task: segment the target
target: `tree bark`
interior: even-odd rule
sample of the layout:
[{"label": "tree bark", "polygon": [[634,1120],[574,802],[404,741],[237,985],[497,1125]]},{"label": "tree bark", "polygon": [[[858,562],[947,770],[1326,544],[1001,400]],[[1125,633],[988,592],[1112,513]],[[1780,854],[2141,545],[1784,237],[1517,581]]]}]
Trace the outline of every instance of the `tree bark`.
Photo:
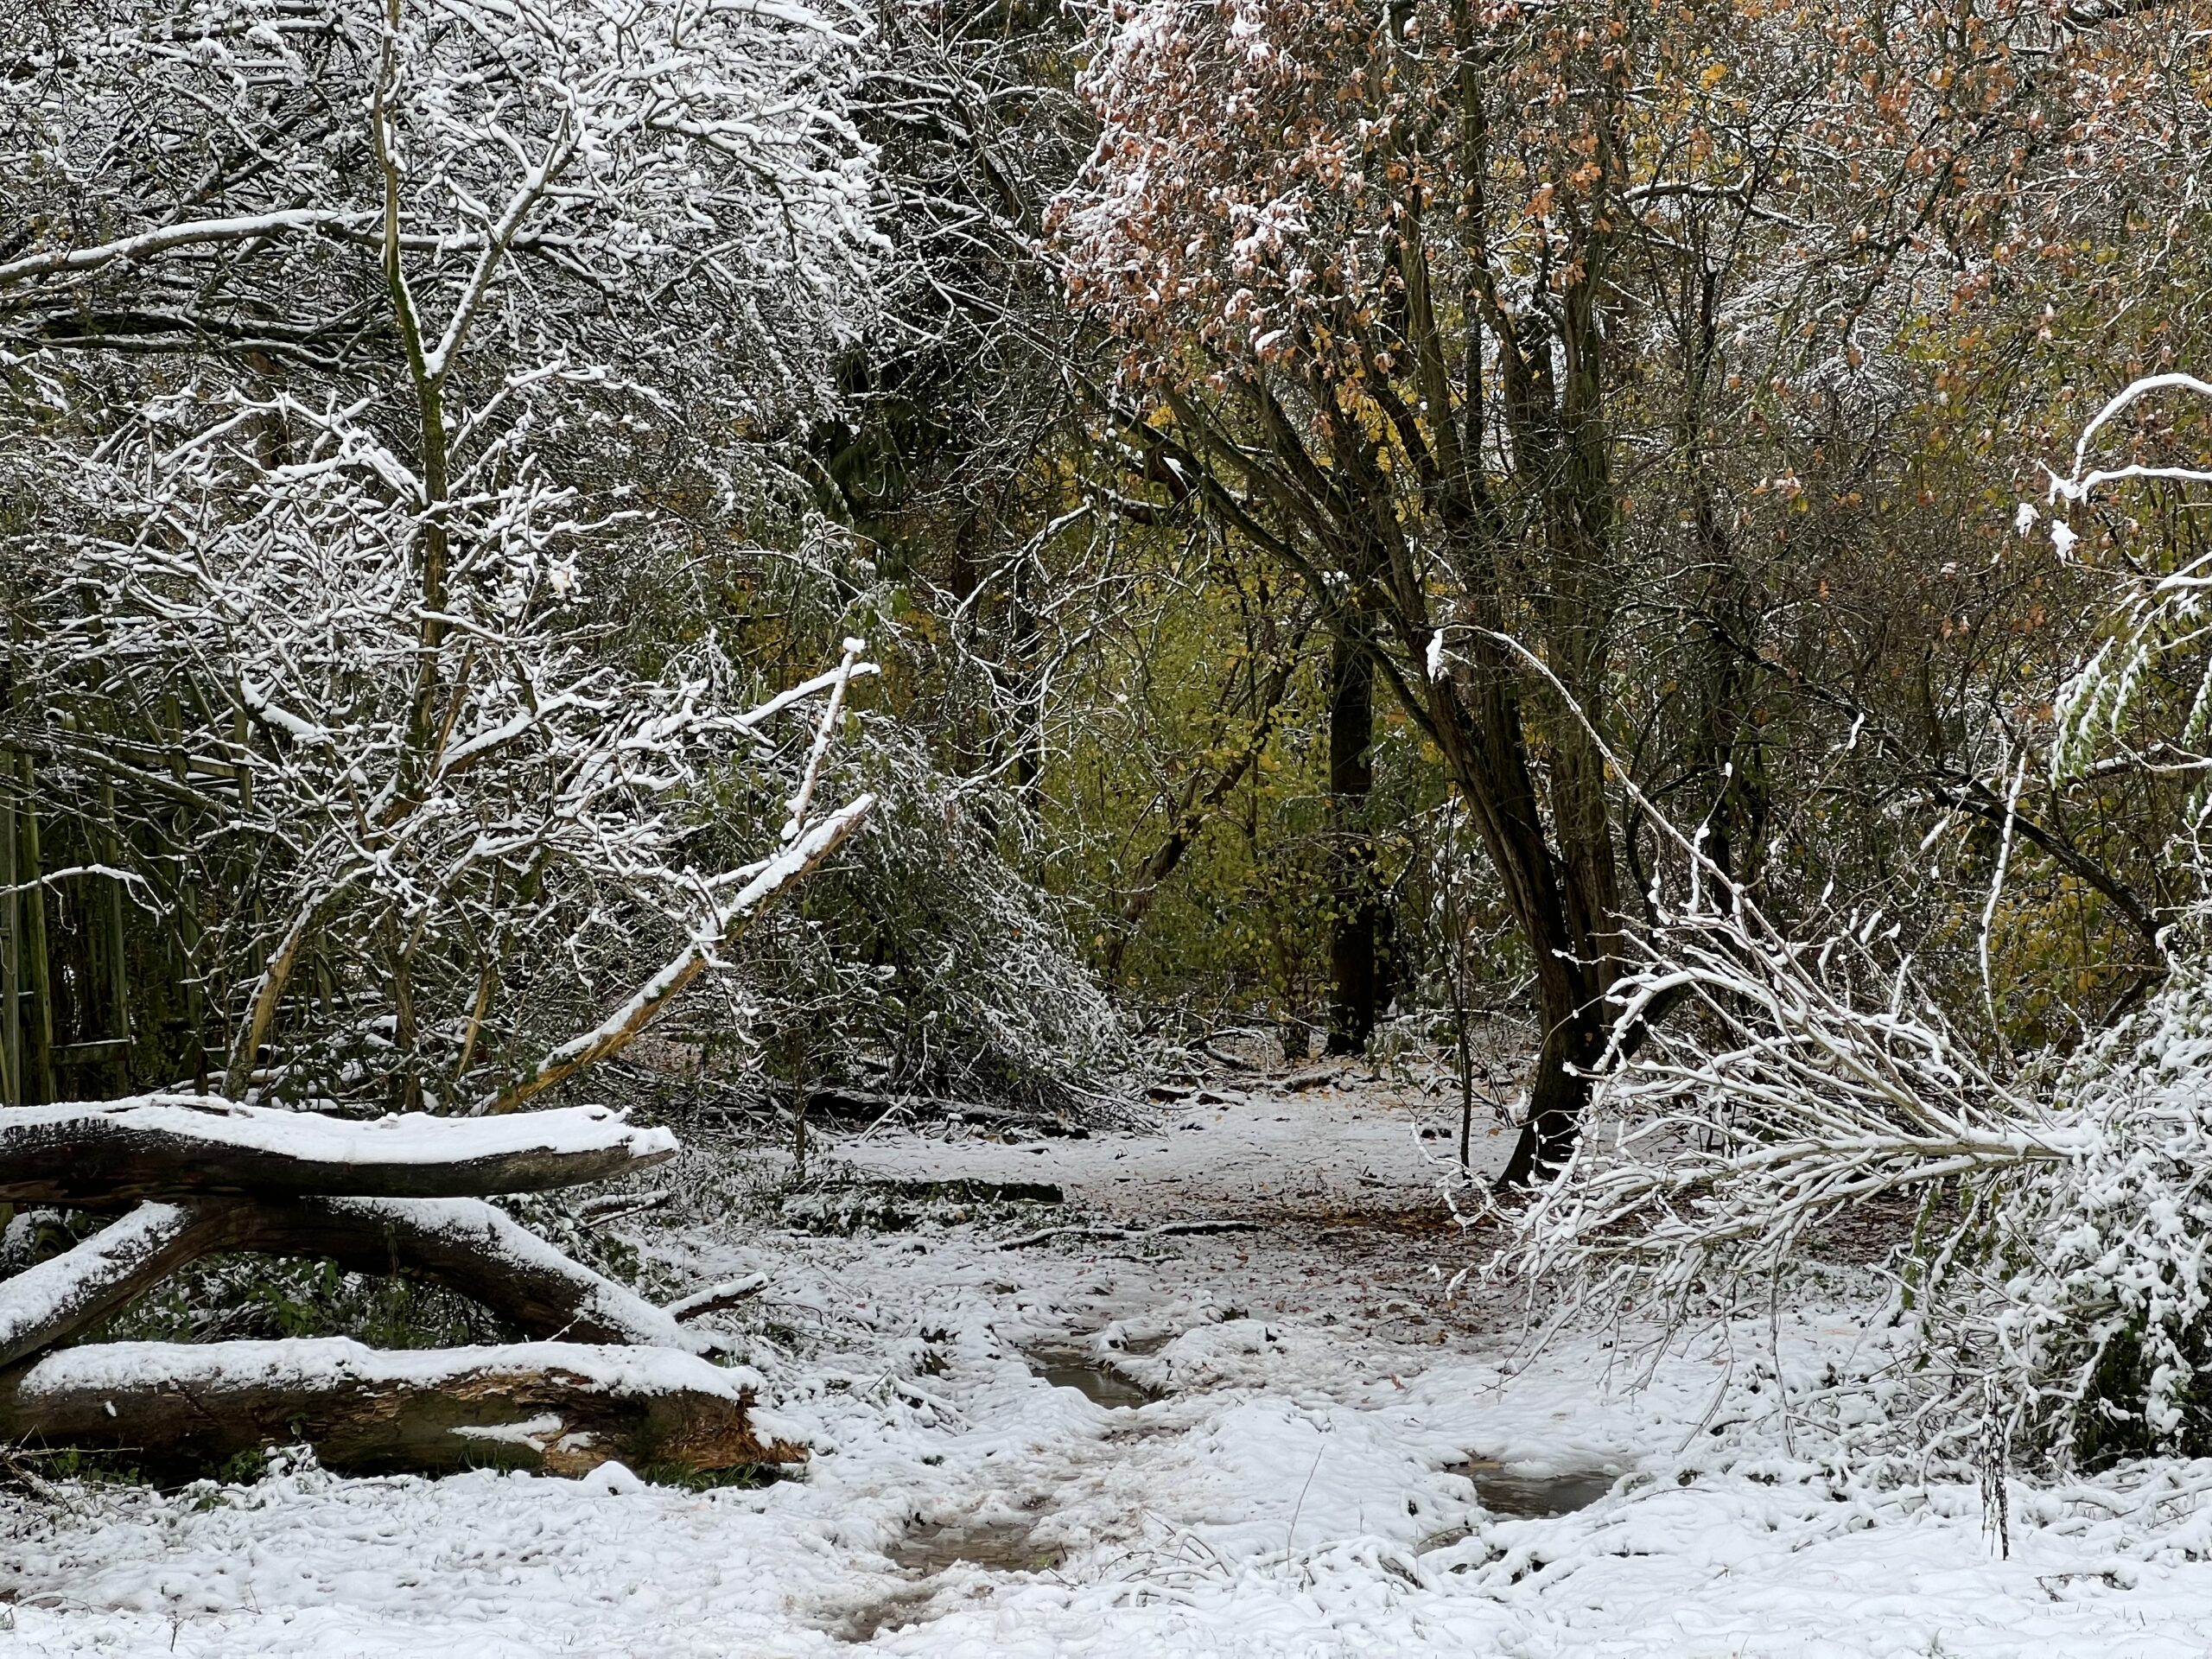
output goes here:
[{"label": "tree bark", "polygon": [[634,1128],[601,1108],[577,1108],[493,1121],[415,1116],[362,1122],[238,1104],[202,1096],[156,1096],[123,1102],[25,1109],[0,1114],[0,1201],[54,1203],[87,1208],[113,1207],[143,1198],[234,1194],[444,1198],[549,1190],[609,1179],[673,1157],[677,1142],[666,1131]]},{"label": "tree bark", "polygon": [[0,1439],[23,1444],[115,1451],[153,1471],[209,1467],[241,1452],[306,1441],[327,1466],[346,1472],[442,1471],[489,1465],[579,1475],[610,1459],[699,1470],[804,1460],[804,1446],[756,1435],[749,1418],[750,1394],[735,1376],[689,1355],[563,1343],[439,1351],[381,1351],[341,1338],[276,1342],[99,1344],[63,1350],[0,1375]]},{"label": "tree bark", "polygon": [[1378,1014],[1376,954],[1378,902],[1374,842],[1365,820],[1372,785],[1373,666],[1357,616],[1340,620],[1330,661],[1329,767],[1332,906],[1331,942],[1332,999],[1326,1053],[1350,1056],[1364,1052]]},{"label": "tree bark", "polygon": [[0,1283],[0,1367],[35,1355],[92,1325],[194,1261],[212,1253],[241,1251],[331,1259],[346,1270],[373,1274],[406,1273],[469,1296],[530,1338],[708,1351],[716,1345],[712,1335],[685,1327],[672,1315],[566,1255],[493,1206],[474,1199],[340,1198],[260,1202],[221,1198],[184,1204],[147,1203],[70,1250]]}]

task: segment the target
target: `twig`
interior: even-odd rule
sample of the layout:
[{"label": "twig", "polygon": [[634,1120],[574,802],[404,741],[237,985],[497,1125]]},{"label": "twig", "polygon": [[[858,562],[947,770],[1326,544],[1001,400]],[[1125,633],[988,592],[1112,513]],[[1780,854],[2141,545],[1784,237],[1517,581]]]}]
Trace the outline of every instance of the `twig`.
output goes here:
[{"label": "twig", "polygon": [[617,1193],[605,1194],[584,1200],[577,1208],[578,1219],[586,1225],[594,1227],[665,1205],[674,1195],[670,1189],[657,1189],[640,1193]]},{"label": "twig", "polygon": [[1324,1437],[1317,1446],[1316,1454],[1294,1508],[1286,1535],[1286,1554],[1293,1549],[1296,1526],[1302,1513],[1303,1503],[1318,1470],[1318,1465],[1325,1449],[1325,1431],[1322,1431]]},{"label": "twig", "polygon": [[744,1278],[720,1282],[668,1304],[664,1311],[678,1321],[685,1321],[713,1313],[722,1311],[758,1295],[770,1283],[766,1274],[756,1273]]},{"label": "twig", "polygon": [[1245,1220],[1217,1219],[1167,1223],[1145,1229],[1131,1229],[1112,1224],[1072,1224],[1049,1228],[1000,1243],[1000,1249],[1023,1249],[1066,1235],[1105,1239],[1138,1239],[1169,1236],[1206,1235],[1256,1230],[1258,1223]]}]

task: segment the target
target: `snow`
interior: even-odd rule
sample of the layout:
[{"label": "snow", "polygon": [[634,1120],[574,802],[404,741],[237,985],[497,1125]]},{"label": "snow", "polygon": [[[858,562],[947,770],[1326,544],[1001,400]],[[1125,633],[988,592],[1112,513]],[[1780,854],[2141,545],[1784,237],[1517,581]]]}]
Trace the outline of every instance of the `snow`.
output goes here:
[{"label": "snow", "polygon": [[545,1413],[521,1422],[488,1426],[456,1425],[451,1432],[465,1439],[523,1445],[540,1452],[563,1426],[563,1420],[556,1414]]},{"label": "snow", "polygon": [[427,1166],[522,1155],[577,1156],[620,1152],[639,1162],[667,1157],[677,1150],[677,1139],[668,1129],[630,1125],[617,1113],[600,1105],[567,1108],[486,1118],[453,1118],[420,1113],[391,1114],[372,1121],[354,1121],[189,1094],[159,1093],[118,1101],[5,1109],[0,1124],[12,1140],[65,1140],[74,1132],[114,1131],[223,1149],[263,1152],[314,1163]]},{"label": "snow", "polygon": [[229,1341],[200,1344],[153,1342],[102,1342],[53,1351],[33,1365],[16,1387],[25,1401],[47,1394],[220,1387],[314,1389],[353,1382],[436,1388],[485,1373],[553,1371],[594,1390],[640,1395],[697,1390],[735,1402],[765,1387],[760,1375],[747,1367],[722,1368],[689,1354],[653,1347],[552,1342],[417,1350],[380,1350],[343,1338]]},{"label": "snow", "polygon": [[[2007,1557],[1971,1484],[1843,1477],[1808,1424],[1777,1419],[1777,1383],[1878,1361],[1887,1340],[1841,1268],[1758,1329],[1731,1331],[1654,1362],[1636,1328],[1580,1331],[1531,1357],[1516,1346],[1521,1309],[1494,1293],[1446,1288],[1481,1247],[1436,1221],[1436,1185],[1457,1116],[1430,1094],[1368,1082],[1287,1090],[1256,1084],[1166,1108],[1158,1127],[1021,1146],[951,1129],[877,1130],[838,1152],[845,1179],[1018,1179],[1060,1185],[1075,1219],[1141,1229],[1179,1216],[1232,1215],[1255,1231],[997,1246],[1038,1225],[1029,1205],[848,1236],[800,1232],[733,1198],[728,1166],[696,1151],[672,1166],[692,1196],[632,1230],[652,1271],[703,1284],[765,1273],[762,1294],[715,1316],[761,1373],[779,1432],[808,1437],[817,1453],[800,1480],[690,1492],[646,1484],[613,1465],[580,1482],[482,1471],[442,1479],[340,1479],[280,1456],[264,1479],[170,1492],[75,1486],[59,1511],[13,1503],[0,1580],[25,1652],[189,1654],[810,1656],[848,1651],[1045,1659],[1454,1654],[1547,1656],[2198,1655],[2212,1578],[2212,1465],[2148,1465],[2057,1490],[2012,1482]],[[1530,1518],[1484,1504],[1465,1459],[1528,1478],[1596,1471],[1612,1489],[1586,1510]],[[1071,1351],[1160,1395],[1116,1410],[1037,1374],[1043,1352]],[[1506,1141],[1483,1134],[1476,1144],[1494,1166]]]},{"label": "snow", "polygon": [[73,1249],[36,1264],[0,1282],[0,1363],[10,1363],[37,1345],[36,1334],[48,1329],[67,1311],[97,1297],[99,1291],[156,1255],[192,1224],[193,1212],[180,1206],[148,1203],[139,1206]]},{"label": "snow", "polygon": [[[1175,1107],[1162,1132],[1010,1144],[980,1138],[944,1142],[911,1135],[861,1140],[842,1150],[845,1163],[872,1176],[899,1179],[1058,1182],[1072,1199],[1112,1206],[1141,1192],[1147,1199],[1138,1220],[1216,1213],[1232,1219],[1249,1203],[1308,1202],[1318,1207],[1400,1208],[1435,1204],[1438,1183],[1456,1168],[1457,1118],[1426,1095],[1383,1093],[1353,1087],[1318,1069],[1248,1090],[1220,1085]],[[1501,1167],[1509,1138],[1486,1115],[1476,1125],[1477,1144]],[[1424,1141],[1422,1128],[1446,1132]]]}]

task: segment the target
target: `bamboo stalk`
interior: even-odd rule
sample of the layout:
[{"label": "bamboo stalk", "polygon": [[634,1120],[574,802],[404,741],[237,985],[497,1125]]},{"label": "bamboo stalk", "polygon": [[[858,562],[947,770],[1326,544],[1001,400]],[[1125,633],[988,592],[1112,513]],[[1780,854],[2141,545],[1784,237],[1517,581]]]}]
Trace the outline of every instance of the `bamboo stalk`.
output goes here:
[{"label": "bamboo stalk", "polygon": [[0,772],[0,1090],[9,1106],[23,1104],[22,1034],[20,1013],[21,907],[16,889],[16,854],[15,769],[11,760]]},{"label": "bamboo stalk", "polygon": [[[109,954],[107,963],[107,988],[114,1020],[113,1036],[128,1042],[132,1034],[128,976],[126,919],[123,883],[119,877],[107,880],[105,932]],[[123,867],[122,845],[112,782],[104,778],[100,784],[105,860],[111,869],[120,871]]]},{"label": "bamboo stalk", "polygon": [[23,1030],[25,1100],[42,1102],[54,1099],[52,1001],[41,861],[32,761],[27,754],[16,759],[22,794],[18,826],[20,832],[19,870],[24,903],[22,912],[22,970],[33,1006],[31,1018]]},{"label": "bamboo stalk", "polygon": [[[200,960],[200,920],[198,892],[188,875],[181,874],[175,939],[180,953],[181,982],[185,1002],[185,1018],[189,1029],[188,1055],[194,1071],[195,1091],[205,1095],[208,1090],[202,969]],[[175,740],[169,753],[174,778],[181,787],[186,779],[187,759],[182,745],[184,728],[181,704],[174,692],[164,693],[164,713]],[[180,846],[188,839],[189,823],[186,808],[179,808],[174,828]]]}]

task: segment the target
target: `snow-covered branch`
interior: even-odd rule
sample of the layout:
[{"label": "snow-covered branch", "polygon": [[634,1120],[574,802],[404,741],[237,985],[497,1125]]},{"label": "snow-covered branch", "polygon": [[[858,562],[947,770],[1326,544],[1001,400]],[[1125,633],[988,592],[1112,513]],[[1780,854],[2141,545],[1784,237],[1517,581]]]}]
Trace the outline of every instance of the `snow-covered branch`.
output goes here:
[{"label": "snow-covered branch", "polygon": [[[700,544],[740,537],[755,519],[765,444],[834,404],[836,357],[870,324],[874,291],[870,162],[848,109],[866,29],[847,10],[651,0],[314,0],[273,17],[261,0],[199,0],[178,12],[86,7],[16,55],[36,69],[0,82],[0,155],[34,239],[0,264],[0,343],[54,402],[9,451],[40,506],[9,529],[18,566],[38,573],[15,671],[54,813],[116,814],[179,971],[207,1000],[201,1041],[233,1097],[449,1108],[568,1077],[608,1046],[540,1058],[678,940],[715,938],[730,884],[691,865],[696,832],[739,775],[772,774],[794,823],[760,826],[766,893],[809,868],[766,851],[785,839],[823,856],[866,807],[842,808],[829,840],[809,833],[826,747],[860,660],[772,696],[679,598]],[[113,350],[111,374],[65,372],[60,353]]]},{"label": "snow-covered branch", "polygon": [[[2212,1446],[2204,1379],[2212,1375],[2206,1238],[2212,1234],[2212,1007],[2201,941],[2205,905],[2201,843],[2178,834],[2171,855],[2198,880],[2200,895],[2173,928],[2172,973],[2138,1014],[2090,1033],[2077,1051],[2015,1063],[1998,1031],[1971,1041],[1942,1015],[1883,915],[1817,916],[1785,933],[1702,853],[1702,838],[1675,829],[1638,798],[1682,855],[1681,898],[1653,888],[1651,919],[1624,933],[1631,958],[1595,1105],[1599,1119],[1559,1179],[1520,1215],[1497,1264],[1668,1306],[1680,1319],[1735,1310],[1753,1289],[1770,1298],[1811,1233],[1856,1205],[1908,1194],[1918,1219],[1891,1258],[1914,1366],[1885,1422],[1942,1438],[1990,1433],[2056,1465]],[[2107,640],[2075,678],[2062,709],[2051,766],[2060,776],[2088,770],[2137,723],[2174,713],[2144,671],[2158,657],[2188,655],[2196,685],[2163,750],[2202,760],[2205,638],[2191,566],[2123,577]],[[2077,510],[2127,486],[2212,483],[2199,462],[2097,467],[2092,445],[2154,393],[2212,398],[2212,385],[2177,372],[2140,379],[2113,398],[2086,428],[2069,474],[2052,474],[2051,498]],[[2082,537],[2059,519],[2051,541],[2063,558]],[[2023,505],[2014,524],[2024,535],[2038,515]]]},{"label": "snow-covered branch", "polygon": [[861,824],[875,803],[864,794],[791,841],[726,905],[717,906],[683,948],[619,1007],[591,1030],[569,1040],[526,1070],[514,1084],[481,1105],[485,1113],[507,1112],[569,1076],[619,1052],[714,962],[717,950],[775,893],[813,869]]}]

